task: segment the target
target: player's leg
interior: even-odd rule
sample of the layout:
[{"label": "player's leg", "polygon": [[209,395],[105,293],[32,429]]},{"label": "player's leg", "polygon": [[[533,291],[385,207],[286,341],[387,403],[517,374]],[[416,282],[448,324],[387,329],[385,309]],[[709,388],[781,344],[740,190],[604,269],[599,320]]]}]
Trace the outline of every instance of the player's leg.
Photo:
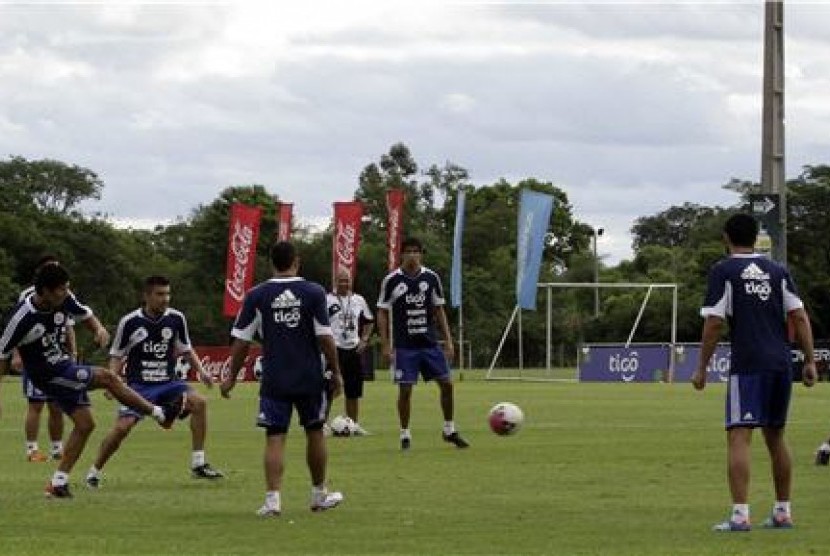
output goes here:
[{"label": "player's leg", "polygon": [[111,430],[107,434],[102,441],[94,463],[88,472],[85,480],[87,485],[91,488],[98,488],[100,485],[102,469],[119,448],[124,439],[127,437],[133,428],[139,422],[139,416],[122,407],[118,416]]},{"label": "player's leg", "polygon": [[419,361],[418,350],[401,348],[395,348],[393,365],[395,382],[398,386],[397,408],[400,427],[400,444],[402,450],[408,450],[411,445],[411,432],[409,428],[411,412],[411,400],[413,387],[417,382],[419,374]]},{"label": "player's leg", "polygon": [[63,443],[64,423],[63,414],[59,405],[54,402],[50,401],[47,403],[48,413],[48,430],[51,443],[50,452],[50,457],[54,460],[58,460],[62,457],[63,449]]},{"label": "player's leg", "polygon": [[354,429],[351,433],[357,436],[368,434],[360,425],[358,420],[359,416],[359,401],[363,394],[363,379],[360,355],[356,350],[338,350],[340,358],[340,367],[343,375],[344,407],[346,415],[351,419],[354,424]]},{"label": "player's leg", "polygon": [[88,367],[91,371],[90,389],[102,388],[108,390],[116,400],[144,415],[150,415],[165,428],[169,428],[172,424],[173,420],[177,417],[180,410],[171,409],[166,412],[162,407],[153,404],[141,396],[126,384],[115,374],[109,370],[101,367]]},{"label": "player's leg", "polygon": [[293,405],[290,401],[261,396],[259,402],[259,409],[257,419],[257,426],[265,429],[266,435],[263,463],[266,488],[265,503],[257,511],[257,515],[264,517],[277,516],[281,513],[281,503],[280,494],[284,469],[283,463],[285,442],[292,411]]},{"label": "player's leg", "polygon": [[336,507],[343,499],[343,495],[338,492],[328,492],[326,484],[326,476],[328,455],[325,437],[322,430],[322,426],[324,422],[324,409],[327,397],[324,392],[319,395],[311,396],[297,400],[296,405],[300,423],[305,428],[306,438],[306,457],[312,485],[310,507],[311,511],[322,511]]},{"label": "player's leg", "polygon": [[74,404],[66,398],[61,401],[61,406],[67,413],[73,423],[73,427],[67,439],[63,456],[50,482],[45,489],[48,497],[64,498],[71,497],[68,482],[69,476],[95,427],[87,397],[85,405]]},{"label": "player's leg", "polygon": [[192,448],[191,470],[194,478],[215,479],[221,478],[225,475],[220,471],[215,469],[206,461],[205,450],[205,444],[207,432],[207,399],[193,388],[188,388],[185,409],[190,415],[190,424]]},{"label": "player's leg", "polygon": [[454,388],[448,363],[442,350],[437,347],[423,350],[422,355],[422,374],[426,380],[435,380],[438,385],[440,394],[440,404],[444,421],[442,432],[443,439],[459,448],[468,448],[470,444],[459,435],[454,422]]},{"label": "player's leg", "polygon": [[26,457],[29,462],[43,462],[49,460],[46,456],[40,452],[38,442],[40,418],[45,402],[36,400],[29,398],[27,404],[27,409],[24,424],[24,430],[26,445]]},{"label": "player's leg", "polygon": [[762,416],[764,424],[763,432],[765,441],[771,460],[773,483],[776,497],[770,516],[764,523],[764,527],[781,528],[791,528],[793,524],[791,514],[790,502],[792,478],[792,455],[785,438],[785,429],[792,387],[792,382],[789,373],[768,373],[763,383],[762,396],[768,402],[763,406],[767,413]]},{"label": "player's leg", "polygon": [[28,377],[24,368],[23,370],[21,384],[23,390],[23,394],[27,400],[27,409],[24,421],[24,433],[26,449],[26,457],[28,462],[45,462],[48,458],[40,452],[38,442],[40,419],[43,407],[47,399],[41,390],[37,389]]}]

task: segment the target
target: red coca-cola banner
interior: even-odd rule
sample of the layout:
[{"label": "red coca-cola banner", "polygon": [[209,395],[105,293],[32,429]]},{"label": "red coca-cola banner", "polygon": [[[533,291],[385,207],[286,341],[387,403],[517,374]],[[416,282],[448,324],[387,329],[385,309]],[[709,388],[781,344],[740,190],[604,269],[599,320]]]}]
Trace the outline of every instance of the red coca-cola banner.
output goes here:
[{"label": "red coca-cola banner", "polygon": [[[210,374],[215,382],[220,382],[228,376],[231,360],[230,346],[198,346],[193,348],[197,354],[204,370]],[[251,381],[257,381],[261,372],[261,364],[257,361],[261,354],[261,350],[259,346],[252,345],[238,376],[238,380]],[[198,381],[199,377],[186,361],[184,357],[179,357],[177,364],[177,374],[189,381]]]},{"label": "red coca-cola banner", "polygon": [[292,213],[293,209],[293,203],[283,203],[281,202],[276,204],[277,214],[277,232],[276,237],[277,241],[290,241],[293,217]]},{"label": "red coca-cola banner", "polygon": [[334,224],[332,250],[332,288],[334,286],[338,272],[345,269],[353,279],[356,274],[357,262],[357,256],[360,240],[360,227],[363,211],[362,204],[357,201],[352,202],[334,202]]},{"label": "red coca-cola banner", "polygon": [[388,216],[387,223],[387,228],[388,270],[392,270],[398,267],[400,263],[400,248],[402,240],[403,214],[403,208],[405,197],[404,189],[389,189],[386,195],[387,212]]},{"label": "red coca-cola banner", "polygon": [[227,254],[225,290],[223,313],[227,317],[234,317],[240,309],[244,295],[253,283],[255,266],[256,252],[261,216],[261,208],[235,203],[231,208]]}]

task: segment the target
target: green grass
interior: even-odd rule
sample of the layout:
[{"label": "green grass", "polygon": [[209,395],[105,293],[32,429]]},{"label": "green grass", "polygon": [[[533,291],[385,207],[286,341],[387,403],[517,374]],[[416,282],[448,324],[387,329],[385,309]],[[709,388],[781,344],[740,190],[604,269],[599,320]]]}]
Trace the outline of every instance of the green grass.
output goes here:
[{"label": "green grass", "polygon": [[[748,534],[716,534],[709,530],[713,522],[726,516],[729,505],[724,473],[723,386],[713,385],[701,394],[685,384],[611,384],[485,382],[469,371],[457,385],[457,423],[473,447],[460,451],[441,441],[437,389],[432,385],[418,385],[413,401],[413,448],[408,454],[399,452],[393,387],[380,372],[377,382],[367,383],[362,422],[372,437],[330,440],[330,485],[346,494],[344,505],[334,511],[316,515],[308,511],[308,482],[302,433],[291,429],[281,518],[261,521],[253,513],[263,500],[262,457],[263,434],[254,426],[256,386],[240,384],[230,402],[211,392],[208,460],[229,474],[221,483],[198,482],[189,477],[189,431],[185,425],[166,432],[148,421],[137,428],[107,468],[102,490],[89,492],[79,484],[113,418],[114,405],[96,393],[94,403],[99,426],[73,475],[74,500],[46,500],[41,494],[53,465],[26,463],[23,457],[22,418],[24,405],[15,379],[6,379],[2,392],[3,415],[0,427],[0,555],[25,554],[158,554],[193,555],[226,554],[625,554],[634,555],[827,554],[830,534],[827,524],[830,469],[813,467],[811,454],[830,426],[830,390],[824,383],[811,390],[796,386],[788,434],[795,457],[794,514],[798,528],[791,531],[755,530]],[[526,413],[525,428],[515,437],[499,438],[487,430],[486,413],[494,403],[506,400],[518,403]],[[766,456],[759,436],[754,446],[753,517],[758,525],[773,502]]]}]

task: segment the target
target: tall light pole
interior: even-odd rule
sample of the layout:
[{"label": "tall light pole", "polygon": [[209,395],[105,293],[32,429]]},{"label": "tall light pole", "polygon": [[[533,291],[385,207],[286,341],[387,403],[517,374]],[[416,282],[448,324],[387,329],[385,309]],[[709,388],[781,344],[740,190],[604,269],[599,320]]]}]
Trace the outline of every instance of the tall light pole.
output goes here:
[{"label": "tall light pole", "polygon": [[[594,280],[595,284],[599,282],[599,261],[597,249],[597,238],[603,234],[604,230],[603,228],[594,228],[592,237],[593,241],[594,272]],[[599,317],[600,308],[599,293],[599,287],[595,285],[594,292],[595,290],[594,303],[594,313],[595,319]]]}]

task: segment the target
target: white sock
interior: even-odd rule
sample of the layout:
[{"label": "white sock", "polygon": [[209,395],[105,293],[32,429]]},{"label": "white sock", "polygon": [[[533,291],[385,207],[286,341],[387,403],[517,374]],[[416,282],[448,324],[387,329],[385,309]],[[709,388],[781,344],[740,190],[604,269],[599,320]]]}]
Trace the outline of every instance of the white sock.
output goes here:
[{"label": "white sock", "polygon": [[270,508],[280,509],[280,504],[281,504],[279,491],[267,491],[265,499],[265,505]]},{"label": "white sock", "polygon": [[791,509],[790,505],[790,501],[776,501],[773,508],[773,513],[784,513],[788,515],[790,514]]},{"label": "white sock", "polygon": [[60,471],[55,471],[51,480],[51,484],[54,486],[62,486],[67,484],[69,475],[67,473]]},{"label": "white sock", "polygon": [[203,466],[205,463],[205,450],[194,450],[192,453],[192,459],[191,468],[195,468]]},{"label": "white sock", "polygon": [[160,423],[164,421],[165,419],[165,415],[163,409],[159,406],[154,406],[151,414],[153,418],[159,422]]},{"label": "white sock", "polygon": [[411,439],[411,434],[410,429],[406,428],[402,428],[400,431],[400,438],[403,439]]},{"label": "white sock", "polygon": [[750,518],[750,511],[749,504],[734,504],[733,507],[732,517],[738,517],[738,516],[742,517],[748,521]]},{"label": "white sock", "polygon": [[63,445],[62,441],[52,441],[51,446],[51,454],[54,455],[62,454],[63,450]]},{"label": "white sock", "polygon": [[443,427],[443,432],[445,435],[449,435],[455,432],[455,426],[454,421],[445,421]]},{"label": "white sock", "polygon": [[39,450],[39,447],[37,441],[31,442],[26,441],[26,446],[27,454],[30,454]]},{"label": "white sock", "polygon": [[311,494],[312,492],[312,497],[324,497],[327,493],[327,489],[324,483],[320,485],[312,485]]},{"label": "white sock", "polygon": [[91,466],[87,474],[87,477],[94,477],[98,478],[100,475],[100,468],[99,470],[95,465]]}]

